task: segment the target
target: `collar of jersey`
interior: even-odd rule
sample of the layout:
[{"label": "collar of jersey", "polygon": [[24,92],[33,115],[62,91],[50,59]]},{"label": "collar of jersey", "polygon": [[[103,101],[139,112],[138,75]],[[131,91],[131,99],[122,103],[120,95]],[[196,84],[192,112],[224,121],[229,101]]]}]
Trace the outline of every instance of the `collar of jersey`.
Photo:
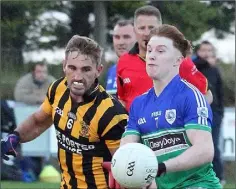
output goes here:
[{"label": "collar of jersey", "polygon": [[153,86],[151,92],[153,93],[154,97],[155,100],[159,101],[163,99],[164,100],[166,100],[166,96],[167,98],[169,94],[173,94],[174,91],[178,88],[176,84],[177,84],[177,83],[180,79],[179,73],[178,75],[176,75],[164,89],[161,94],[157,97]]},{"label": "collar of jersey", "polygon": [[138,42],[136,42],[132,49],[129,51],[129,54],[133,55],[137,55],[142,61],[146,62],[145,58],[143,58],[143,57],[139,55],[139,49]]}]

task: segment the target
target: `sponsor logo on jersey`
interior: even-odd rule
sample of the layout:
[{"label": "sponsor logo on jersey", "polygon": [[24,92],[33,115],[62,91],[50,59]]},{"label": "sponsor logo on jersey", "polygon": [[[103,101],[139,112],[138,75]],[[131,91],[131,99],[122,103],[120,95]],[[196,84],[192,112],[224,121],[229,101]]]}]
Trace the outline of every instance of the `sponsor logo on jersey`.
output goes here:
[{"label": "sponsor logo on jersey", "polygon": [[156,155],[160,155],[175,151],[182,149],[188,148],[189,146],[186,141],[184,135],[183,131],[182,133],[176,133],[168,134],[155,138],[153,138],[147,139],[148,145],[156,154]]},{"label": "sponsor logo on jersey", "polygon": [[146,119],[144,118],[139,118],[138,121],[138,125],[141,125],[146,123]]},{"label": "sponsor logo on jersey", "polygon": [[165,114],[165,118],[166,120],[169,124],[173,124],[176,119],[176,110],[174,109],[170,109],[172,110],[166,110]]},{"label": "sponsor logo on jersey", "polygon": [[151,117],[157,117],[161,115],[161,111],[155,111],[157,112],[152,112],[151,115]]},{"label": "sponsor logo on jersey", "polygon": [[60,115],[61,116],[63,116],[63,110],[62,110],[58,107],[55,108],[56,113]]},{"label": "sponsor logo on jersey", "polygon": [[61,146],[67,150],[68,150],[73,153],[81,154],[83,152],[81,151],[85,151],[94,150],[95,148],[95,146],[93,145],[82,144],[77,142],[69,137],[68,137],[64,134],[57,130],[56,131],[56,135],[58,142]]},{"label": "sponsor logo on jersey", "polygon": [[124,84],[130,83],[131,82],[130,78],[124,78],[123,81]]}]

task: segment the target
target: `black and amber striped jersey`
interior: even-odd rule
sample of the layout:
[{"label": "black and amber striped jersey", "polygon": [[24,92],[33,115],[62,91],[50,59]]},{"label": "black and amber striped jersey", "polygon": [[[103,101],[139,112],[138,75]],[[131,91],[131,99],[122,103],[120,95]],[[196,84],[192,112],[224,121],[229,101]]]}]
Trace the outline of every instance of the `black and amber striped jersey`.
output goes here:
[{"label": "black and amber striped jersey", "polygon": [[108,173],[102,167],[102,162],[107,161],[111,161],[111,157],[110,150],[115,149],[119,147],[120,139],[124,131],[127,121],[128,116],[126,111],[120,103],[106,92],[96,81],[94,90],[88,95],[84,95],[84,102],[77,103],[72,100],[70,96],[70,91],[67,87],[66,78],[61,78],[53,83],[48,89],[47,96],[42,104],[42,108],[47,114],[51,115],[55,127],[58,144],[58,157],[62,175],[61,189],[73,189],[77,188],[86,189],[103,189],[107,188]]}]

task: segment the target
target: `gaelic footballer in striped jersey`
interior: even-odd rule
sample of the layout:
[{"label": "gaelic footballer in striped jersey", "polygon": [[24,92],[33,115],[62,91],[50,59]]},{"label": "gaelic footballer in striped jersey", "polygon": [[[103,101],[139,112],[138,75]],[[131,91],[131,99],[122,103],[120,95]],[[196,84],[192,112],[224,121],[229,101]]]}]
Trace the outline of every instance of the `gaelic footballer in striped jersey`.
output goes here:
[{"label": "gaelic footballer in striped jersey", "polygon": [[102,166],[103,161],[110,161],[113,154],[119,146],[121,137],[125,129],[124,128],[127,124],[127,114],[125,109],[120,103],[107,93],[98,82],[98,78],[102,70],[101,59],[102,53],[102,49],[96,42],[89,38],[76,35],[71,38],[67,45],[63,65],[65,77],[59,79],[52,83],[49,88],[45,99],[41,107],[17,128],[14,134],[9,136],[7,141],[1,141],[2,151],[2,155],[15,150],[9,147],[15,147],[20,142],[25,142],[33,140],[47,129],[53,124],[55,128],[58,146],[58,158],[62,176],[60,189],[104,189],[108,188],[108,172]]},{"label": "gaelic footballer in striped jersey", "polygon": [[148,188],[166,189],[187,188],[222,188],[212,168],[212,162],[214,150],[211,133],[212,121],[212,111],[204,96],[196,87],[179,77],[179,66],[189,52],[191,47],[189,41],[186,40],[181,32],[176,27],[168,25],[162,25],[157,29],[153,29],[150,34],[150,39],[147,46],[146,63],[146,71],[153,81],[154,87],[142,95],[136,98],[132,103],[129,115],[128,125],[121,141],[121,146],[127,143],[134,142],[139,142],[145,144],[153,150],[159,163],[157,176],[155,180]]}]

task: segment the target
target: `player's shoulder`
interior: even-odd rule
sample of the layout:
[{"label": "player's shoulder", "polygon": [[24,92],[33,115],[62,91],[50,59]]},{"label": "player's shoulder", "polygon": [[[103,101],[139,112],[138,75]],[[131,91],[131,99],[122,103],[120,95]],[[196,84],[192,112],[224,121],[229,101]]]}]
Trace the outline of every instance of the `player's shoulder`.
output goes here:
[{"label": "player's shoulder", "polygon": [[[104,105],[109,107],[108,109],[112,111],[110,112],[120,112],[127,113],[126,109],[124,107],[119,101],[117,98],[112,95],[108,94],[105,90],[100,84],[99,86],[99,95],[98,93],[100,100],[101,98],[103,102],[104,100]],[[106,100],[106,104],[105,102]]]},{"label": "player's shoulder", "polygon": [[134,99],[132,104],[135,106],[142,107],[147,105],[148,101],[150,101],[150,98],[151,100],[154,93],[154,89],[152,88],[142,94],[136,97],[134,98],[136,99]]},{"label": "player's shoulder", "polygon": [[128,65],[128,62],[132,61],[134,57],[135,59],[135,56],[134,55],[129,53],[125,53],[125,54],[119,57],[118,62],[118,66],[123,66]]},{"label": "player's shoulder", "polygon": [[181,89],[181,95],[183,98],[192,99],[198,99],[202,101],[204,98],[203,94],[199,91],[199,89],[194,86],[194,85],[183,79],[179,80],[181,81],[180,85],[182,86]]},{"label": "player's shoulder", "polygon": [[66,87],[67,89],[67,82],[65,77],[62,77],[58,79],[54,81],[53,81],[49,87],[48,92],[49,92],[49,96],[51,96],[51,95],[56,93],[56,92],[60,93],[63,88],[63,91]]},{"label": "player's shoulder", "polygon": [[189,71],[191,71],[191,69],[196,69],[196,67],[194,63],[190,57],[186,57],[186,59],[185,57],[180,66],[180,70],[184,70],[186,73],[187,69]]},{"label": "player's shoulder", "polygon": [[52,82],[51,86],[55,88],[60,87],[65,87],[67,85],[67,81],[65,77],[62,77]]}]

